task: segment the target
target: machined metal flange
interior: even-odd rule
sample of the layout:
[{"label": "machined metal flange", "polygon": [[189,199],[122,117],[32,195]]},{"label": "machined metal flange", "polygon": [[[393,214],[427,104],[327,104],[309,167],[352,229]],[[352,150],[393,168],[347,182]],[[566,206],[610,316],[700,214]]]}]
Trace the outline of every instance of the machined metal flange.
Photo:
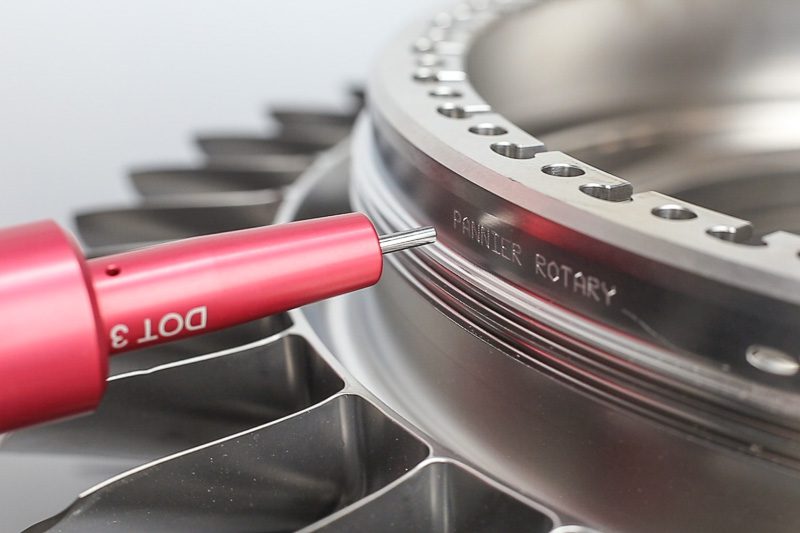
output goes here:
[{"label": "machined metal flange", "polygon": [[[683,33],[675,29],[692,10],[687,1],[668,8],[657,2],[602,2],[603,23],[577,16],[586,2],[464,2],[424,20],[392,42],[380,58],[369,83],[370,111],[375,141],[399,210],[420,223],[435,224],[443,247],[528,296],[553,302],[583,316],[594,329],[610,328],[621,340],[633,337],[672,354],[664,359],[683,367],[688,380],[711,371],[715,383],[733,382],[729,395],[752,400],[768,389],[796,390],[800,385],[800,236],[788,231],[771,231],[775,211],[748,206],[733,211],[753,212],[769,231],[765,234],[746,220],[686,201],[684,196],[712,206],[724,205],[726,185],[746,200],[759,191],[758,181],[746,182],[719,170],[731,167],[730,152],[752,150],[792,129],[779,117],[797,107],[790,102],[777,110],[783,95],[761,89],[775,69],[750,74],[755,89],[743,84],[734,91],[706,91],[698,73],[703,62],[691,56],[670,71],[669,57],[692,49],[671,50],[682,37],[702,41],[702,27],[715,36],[752,35],[726,18],[715,23],[715,10],[727,12],[722,4],[703,9]],[[701,110],[691,98],[665,99],[679,82],[663,90],[638,77],[620,82],[618,72],[649,73],[641,63],[656,56],[674,77],[694,73],[700,98],[719,97]],[[780,25],[782,3],[768,3],[751,24],[772,27],[771,46],[755,45],[756,53],[740,53],[740,69],[751,55],[783,52],[791,35],[788,25]],[[563,72],[583,57],[606,57],[607,72],[595,67],[589,80]],[[547,40],[559,34],[551,25],[576,17],[575,44],[561,45]],[[570,149],[609,168],[640,169],[645,177],[628,181],[569,154]],[[633,192],[641,186],[685,187],[698,175],[696,187],[679,198],[648,190]],[[797,399],[773,396],[757,401],[789,413],[796,410]],[[361,179],[357,193],[368,210],[375,185]],[[709,44],[704,61],[713,61],[720,48]],[[650,36],[639,55],[627,48]],[[608,93],[627,84],[628,92],[614,99]],[[644,12],[640,27],[623,27]],[[630,99],[632,112],[618,108]],[[548,144],[528,133],[540,131]],[[752,157],[761,164],[766,156],[760,152]],[[581,86],[557,84],[575,79]],[[772,147],[786,150],[786,142]]]}]

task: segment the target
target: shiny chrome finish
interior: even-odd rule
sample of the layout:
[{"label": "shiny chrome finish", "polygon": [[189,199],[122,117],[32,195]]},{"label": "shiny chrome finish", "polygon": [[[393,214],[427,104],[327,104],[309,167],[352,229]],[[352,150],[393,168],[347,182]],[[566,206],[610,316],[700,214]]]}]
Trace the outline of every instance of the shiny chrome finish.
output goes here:
[{"label": "shiny chrome finish", "polygon": [[[450,461],[430,461],[417,468],[415,472],[379,495],[372,498],[370,502],[334,515],[307,530],[327,533],[360,531],[403,532],[411,531],[441,533],[504,532],[549,533],[553,526],[551,518],[539,509],[527,506],[510,495],[488,484],[474,473]],[[443,502],[443,505],[431,505],[432,502]]]},{"label": "shiny chrome finish", "polygon": [[793,502],[800,496],[800,383],[796,369],[800,354],[800,244],[794,214],[800,204],[793,193],[796,82],[796,8],[790,3],[616,1],[466,2],[426,18],[387,47],[371,76],[369,120],[361,120],[354,138],[352,204],[371,215],[382,232],[431,223],[438,231],[438,245],[388,259],[387,276],[375,292],[325,306],[311,320],[358,380],[416,426],[520,492],[569,511],[590,527],[615,531],[793,531],[800,519]]},{"label": "shiny chrome finish", "polygon": [[279,137],[286,139],[299,139],[312,140],[329,144],[334,144],[346,138],[349,134],[357,115],[357,111],[347,112],[314,111],[296,108],[281,107],[271,109],[269,115],[279,123]]},{"label": "shiny chrome finish", "polygon": [[[167,531],[286,530],[329,531],[376,528],[391,516],[397,532],[429,527],[433,531],[533,531],[545,533],[564,524],[564,518],[511,490],[456,457],[386,409],[382,402],[359,384],[321,342],[301,311],[279,316],[114,360],[107,401],[94,415],[13,433],[0,443],[0,496],[16,512],[0,514],[0,526],[15,530],[45,518],[27,531]],[[280,221],[348,211],[346,188],[349,146],[345,144],[321,156],[303,177],[288,189],[277,216]],[[98,482],[63,511],[71,495]],[[423,228],[415,236],[430,239],[431,231]],[[187,227],[197,228],[196,219],[186,218]]]},{"label": "shiny chrome finish", "polygon": [[[151,462],[135,455],[130,470],[85,492],[67,511],[30,530],[156,530],[296,529],[311,531],[390,530],[481,531],[524,529],[551,533],[756,531],[795,532],[800,521],[800,374],[798,367],[800,284],[795,188],[797,12],[792,2],[676,2],[611,0],[493,1],[466,1],[425,18],[392,43],[381,56],[370,82],[370,106],[353,135],[350,191],[346,143],[322,155],[266,153],[263,146],[229,144],[208,159],[209,168],[285,170],[285,165],[314,163],[283,195],[273,217],[276,223],[358,209],[369,213],[381,233],[431,224],[438,232],[438,244],[388,257],[383,280],[376,287],[289,313],[290,320],[271,329],[270,346],[295,338],[282,354],[305,352],[291,370],[316,369],[316,376],[338,375],[342,389],[301,385],[280,418]],[[239,357],[258,347],[258,329],[245,328],[220,341],[215,354],[177,363],[196,348],[144,358],[125,379],[146,388],[149,377],[186,364]],[[202,438],[215,438],[211,431],[275,405],[269,397],[249,408],[233,404],[223,416],[201,421]],[[54,439],[30,438],[27,443],[82,441],[112,422],[100,413]],[[320,138],[295,132],[327,118],[277,113],[283,140]],[[267,381],[278,390],[319,381],[280,373]],[[135,447],[167,454],[159,434],[144,432]],[[127,457],[129,442],[111,441],[104,454]],[[171,398],[154,393],[153,413],[176,406]],[[197,379],[239,379],[208,366]],[[202,231],[206,220],[185,216],[187,231]],[[212,398],[203,409],[215,414],[228,401]],[[108,235],[106,245],[126,245],[129,235]],[[185,427],[168,411],[161,426]],[[151,235],[170,234],[171,224],[155,224]],[[342,124],[329,124],[338,139]],[[189,433],[179,445],[195,445]]]},{"label": "shiny chrome finish", "polygon": [[209,169],[227,170],[232,169],[260,171],[297,173],[304,171],[314,160],[315,154],[251,154],[223,155],[206,156],[205,164]]},{"label": "shiny chrome finish", "polygon": [[429,244],[433,244],[436,240],[436,230],[432,227],[426,227],[422,228],[418,228],[381,236],[379,240],[380,247],[383,254],[387,254]]},{"label": "shiny chrome finish", "polygon": [[100,250],[112,250],[128,249],[165,241],[265,225],[273,221],[281,196],[276,191],[260,191],[225,195],[224,202],[209,203],[203,199],[186,198],[178,202],[152,202],[136,208],[123,208],[89,212],[77,215],[76,222],[83,242],[97,255]]},{"label": "shiny chrome finish", "polygon": [[[112,476],[139,465],[285,416],[325,399],[343,387],[343,382],[302,338],[286,332],[268,336],[269,330],[263,327],[262,335],[248,345],[243,345],[248,339],[242,334],[229,349],[206,354],[211,345],[183,353],[167,352],[158,357],[151,352],[134,354],[131,362],[125,362],[128,372],[118,367],[109,382],[106,400],[94,414],[13,433],[7,436],[0,448],[0,463],[6,480],[19,478],[12,485],[0,484],[4,510],[0,518],[2,531],[16,531],[64,508],[79,492]],[[246,371],[248,376],[238,376],[239,371]]]},{"label": "shiny chrome finish", "polygon": [[218,532],[223,531],[294,531],[348,506],[387,485],[414,467],[430,453],[423,443],[395,424],[376,408],[358,396],[340,395],[314,408],[272,424],[256,427],[156,462],[108,481],[87,492],[55,520],[31,531],[55,530],[82,532],[112,525],[118,531]]},{"label": "shiny chrome finish", "polygon": [[[690,15],[692,3],[680,2],[670,9],[648,0],[631,4],[609,0],[592,5],[597,17],[587,16],[582,2],[512,2],[471,7],[446,23],[425,21],[387,48],[372,76],[370,86],[378,145],[407,191],[407,204],[425,196],[427,203],[413,206],[422,223],[436,223],[443,241],[478,264],[492,262],[464,238],[463,220],[490,219],[483,227],[499,233],[524,230],[519,242],[525,264],[492,264],[496,274],[535,293],[566,300],[575,310],[652,342],[695,353],[757,381],[773,382],[746,365],[744,353],[750,343],[769,343],[794,355],[799,341],[792,325],[800,316],[800,285],[797,266],[800,237],[782,230],[792,230],[790,173],[760,181],[738,179],[745,174],[780,173],[790,168],[793,115],[785,69],[770,65],[796,42],[781,1],[730,10],[720,2]],[[659,323],[651,301],[670,309],[695,307],[702,294],[720,294],[701,320],[685,312],[671,312],[669,323]],[[728,51],[721,44],[735,39],[741,37],[740,56],[729,54],[712,69],[699,66]],[[659,217],[661,206],[675,204],[695,216],[683,219]],[[775,30],[751,50],[744,43],[764,26]],[[583,29],[566,41],[559,32],[567,19]],[[761,212],[763,230],[735,216]],[[678,199],[647,191],[634,193],[634,186],[679,193]],[[674,57],[689,57],[677,75],[668,66]],[[419,67],[419,61],[432,55],[439,59],[438,67]],[[697,338],[724,339],[725,345],[712,349]],[[586,275],[577,287],[563,267]],[[737,68],[752,74],[733,89]],[[759,198],[774,207],[732,204]],[[588,277],[595,277],[594,289],[582,288]],[[768,150],[758,157],[753,148],[771,145]],[[747,155],[752,170],[743,170],[743,153]],[[647,34],[647,47],[632,44]],[[698,103],[713,99],[712,105],[697,110]],[[454,224],[453,215],[462,215],[461,228]],[[575,242],[568,254],[561,242]],[[624,179],[604,171],[624,171]],[[698,54],[698,43],[711,43]],[[557,66],[559,77],[547,74]],[[590,74],[595,82],[582,82]]]},{"label": "shiny chrome finish", "polygon": [[321,151],[331,145],[327,143],[316,143],[298,139],[294,140],[248,135],[200,135],[195,139],[198,146],[209,158],[243,155],[279,155],[306,154]]},{"label": "shiny chrome finish", "polygon": [[283,188],[294,182],[300,172],[275,171],[246,169],[192,168],[178,168],[165,167],[161,168],[135,170],[130,173],[130,178],[137,192],[146,198],[174,197],[176,200],[187,195],[192,196],[256,190]]}]

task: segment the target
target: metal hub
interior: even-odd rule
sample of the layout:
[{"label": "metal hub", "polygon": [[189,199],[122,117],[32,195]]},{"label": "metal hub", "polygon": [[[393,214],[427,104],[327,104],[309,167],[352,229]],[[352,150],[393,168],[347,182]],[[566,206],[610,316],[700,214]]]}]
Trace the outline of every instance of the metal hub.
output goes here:
[{"label": "metal hub", "polygon": [[[283,125],[276,137],[204,136],[197,142],[207,159],[201,168],[142,169],[131,176],[144,201],[138,206],[79,215],[81,238],[98,254],[180,237],[357,210],[366,211],[383,232],[434,224],[440,239],[435,246],[388,257],[383,281],[372,289],[169,347],[114,359],[107,400],[95,415],[7,435],[0,446],[4,488],[41,520],[63,508],[75,493],[97,483],[68,508],[30,531],[132,530],[523,531],[551,533],[797,530],[800,493],[800,244],[796,171],[798,167],[797,16],[791,3],[549,0],[534,2],[476,0],[430,14],[388,44],[368,81],[369,104],[347,142],[317,158],[317,154],[345,137],[356,114],[275,112]],[[39,502],[29,494],[38,486],[50,486],[58,505]]]}]

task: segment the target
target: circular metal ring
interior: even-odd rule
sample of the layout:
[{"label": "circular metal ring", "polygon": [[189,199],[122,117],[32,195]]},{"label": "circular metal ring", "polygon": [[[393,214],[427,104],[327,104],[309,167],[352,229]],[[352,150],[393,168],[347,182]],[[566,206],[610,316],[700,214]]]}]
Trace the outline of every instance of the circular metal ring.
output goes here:
[{"label": "circular metal ring", "polygon": [[[631,122],[627,113],[605,116],[597,106],[569,114],[569,102],[556,106],[560,94],[579,99],[588,89],[555,86],[548,73],[544,41],[535,41],[554,20],[572,15],[577,2],[491,2],[472,7],[469,16],[454,17],[445,29],[430,21],[423,21],[386,48],[370,80],[370,123],[362,123],[356,136],[354,201],[388,230],[410,223],[435,225],[441,241],[436,249],[414,253],[414,267],[404,268],[405,276],[436,279],[471,295],[484,307],[478,312],[455,297],[448,304],[475,329],[505,340],[531,364],[543,364],[595,390],[704,436],[721,432],[728,439],[760,443],[755,449],[800,459],[793,449],[800,418],[800,376],[787,370],[800,355],[800,262],[800,237],[787,231],[757,231],[749,221],[690,201],[704,196],[696,191],[689,198],[633,189],[670,181],[626,180],[595,167],[606,160],[621,168],[626,156],[643,165],[665,155],[641,139],[665,117],[665,110],[641,102],[634,129],[618,133]],[[774,99],[731,108],[680,108],[665,127],[667,140],[698,131],[697,122],[731,128],[754,113],[779,106]],[[545,333],[567,352],[546,357],[529,342]],[[432,52],[443,61],[419,77],[418,56]],[[600,3],[619,16],[606,17],[618,26],[627,14],[621,3],[609,0]],[[575,57],[592,56],[591,39],[613,34],[589,31]],[[635,63],[638,57],[610,55],[609,73]],[[539,100],[520,101],[521,90],[548,87]],[[637,94],[649,95],[645,80],[631,79]],[[719,176],[703,166],[696,171],[712,184]],[[692,30],[714,19],[712,8]],[[441,87],[460,96],[442,101]],[[619,39],[627,46],[641,28]],[[487,317],[500,312],[508,324]],[[557,81],[573,80],[560,69]],[[540,129],[548,144],[531,135]],[[603,131],[597,124],[617,124]],[[774,22],[775,9],[764,16]],[[484,133],[503,131],[500,138]],[[601,159],[613,149],[614,158]]]}]

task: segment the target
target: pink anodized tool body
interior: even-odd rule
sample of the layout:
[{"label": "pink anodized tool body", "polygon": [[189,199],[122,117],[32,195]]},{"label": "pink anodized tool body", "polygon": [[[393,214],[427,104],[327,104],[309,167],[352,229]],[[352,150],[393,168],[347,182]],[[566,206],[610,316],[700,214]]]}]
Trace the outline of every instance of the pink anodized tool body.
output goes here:
[{"label": "pink anodized tool body", "polygon": [[370,221],[361,214],[351,214],[196,238],[86,261],[70,237],[52,222],[41,222],[0,230],[0,320],[4,336],[0,351],[0,432],[91,409],[99,403],[105,388],[108,356],[239,324],[325,298],[370,286],[380,280],[383,253],[432,242],[436,235],[431,227],[380,239]]}]

